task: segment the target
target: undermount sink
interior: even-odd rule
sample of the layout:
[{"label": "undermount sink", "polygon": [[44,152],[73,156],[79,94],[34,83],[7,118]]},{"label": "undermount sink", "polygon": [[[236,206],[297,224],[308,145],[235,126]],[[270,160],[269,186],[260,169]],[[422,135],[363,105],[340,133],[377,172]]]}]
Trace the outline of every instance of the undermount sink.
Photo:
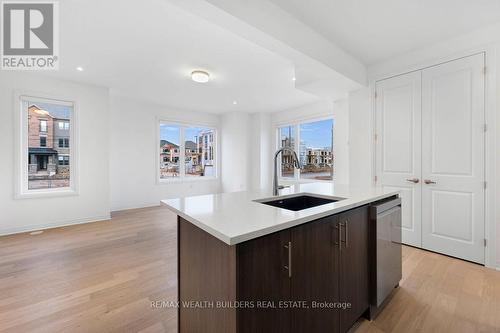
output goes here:
[{"label": "undermount sink", "polygon": [[280,198],[267,199],[263,200],[256,200],[257,202],[268,205],[276,207],[294,211],[298,211],[322,205],[337,202],[346,198],[326,198],[304,194],[290,197]]}]

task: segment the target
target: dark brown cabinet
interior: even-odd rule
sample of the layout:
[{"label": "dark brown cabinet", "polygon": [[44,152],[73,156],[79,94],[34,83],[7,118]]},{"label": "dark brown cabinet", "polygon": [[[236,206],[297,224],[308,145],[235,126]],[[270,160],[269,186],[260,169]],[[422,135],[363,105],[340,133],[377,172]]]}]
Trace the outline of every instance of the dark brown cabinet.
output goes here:
[{"label": "dark brown cabinet", "polygon": [[[233,302],[237,305],[209,315],[222,321],[215,323],[221,328],[208,330],[204,332],[298,332],[345,332],[369,309],[369,271],[368,206],[363,206],[232,246],[220,245],[220,241],[209,235],[199,238],[185,238],[192,241],[188,246],[180,245],[180,300],[194,297],[203,299],[217,295],[227,301]],[[205,315],[203,311],[180,308],[181,332],[196,332],[187,327],[203,327],[188,323]],[[205,281],[217,281],[225,276],[229,282],[223,293],[216,293],[212,290],[203,288]],[[181,278],[191,269],[190,263],[211,262],[204,271],[195,276],[190,275],[185,280]],[[197,229],[180,219],[180,240],[184,240],[183,229]],[[222,259],[226,269],[210,270],[210,265],[220,265]],[[233,328],[223,324],[223,320],[235,321]],[[341,303],[349,303],[351,308],[341,309],[337,308]],[[221,257],[217,250],[228,251],[228,256]],[[201,237],[202,231],[185,230]],[[183,286],[183,281],[189,282],[189,286]],[[210,256],[212,251],[218,256]]]},{"label": "dark brown cabinet", "polygon": [[362,207],[338,215],[338,220],[342,246],[340,248],[340,301],[350,303],[350,308],[340,311],[340,320],[341,332],[345,332],[369,309],[369,266],[368,209],[367,207]]},{"label": "dark brown cabinet", "polygon": [[[339,214],[327,217],[251,241],[243,243],[237,249],[239,299],[249,301],[270,300],[278,307],[270,309],[254,308],[240,310],[238,316],[239,332],[346,332],[369,307],[368,242],[368,207],[362,207]],[[279,301],[300,302],[306,303],[289,303],[292,307],[284,309],[279,306]],[[343,309],[336,308],[342,303],[351,305]],[[301,304],[307,304],[308,308],[304,308]]]},{"label": "dark brown cabinet", "polygon": [[[253,306],[243,307],[237,312],[238,332],[268,332],[285,333],[290,332],[290,318],[287,309],[283,309],[278,306],[279,301],[290,299],[290,288],[291,280],[288,273],[289,257],[290,230],[289,229],[237,245],[237,299],[244,302],[249,301]],[[272,307],[273,303],[277,307]]]},{"label": "dark brown cabinet", "polygon": [[336,216],[331,216],[291,229],[291,242],[292,246],[291,257],[292,268],[291,281],[291,296],[293,301],[306,301],[309,308],[294,308],[290,313],[292,332],[339,332],[339,313],[337,309],[325,305],[339,302],[339,257],[335,255],[336,243],[338,237],[337,220]]}]

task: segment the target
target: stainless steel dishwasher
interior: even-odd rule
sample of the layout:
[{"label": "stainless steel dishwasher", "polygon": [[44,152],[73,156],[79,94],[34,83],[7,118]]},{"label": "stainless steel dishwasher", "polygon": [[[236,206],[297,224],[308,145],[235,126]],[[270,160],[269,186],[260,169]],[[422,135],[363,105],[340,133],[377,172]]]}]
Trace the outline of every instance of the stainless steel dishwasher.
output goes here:
[{"label": "stainless steel dishwasher", "polygon": [[395,288],[399,286],[402,275],[401,220],[401,199],[397,197],[390,198],[376,202],[370,206],[370,235],[371,248],[376,250],[371,255],[371,279],[372,283],[371,288],[372,292],[371,296],[370,317],[374,318],[379,312],[385,304],[384,302],[390,297]]}]

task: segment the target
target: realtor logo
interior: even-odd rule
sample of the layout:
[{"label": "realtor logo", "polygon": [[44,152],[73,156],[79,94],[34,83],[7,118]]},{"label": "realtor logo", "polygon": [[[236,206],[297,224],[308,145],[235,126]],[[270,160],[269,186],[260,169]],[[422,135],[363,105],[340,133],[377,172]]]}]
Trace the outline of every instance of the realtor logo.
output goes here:
[{"label": "realtor logo", "polygon": [[1,69],[8,70],[58,70],[58,3],[53,1],[35,2],[3,1],[1,4],[2,31],[1,50]]}]

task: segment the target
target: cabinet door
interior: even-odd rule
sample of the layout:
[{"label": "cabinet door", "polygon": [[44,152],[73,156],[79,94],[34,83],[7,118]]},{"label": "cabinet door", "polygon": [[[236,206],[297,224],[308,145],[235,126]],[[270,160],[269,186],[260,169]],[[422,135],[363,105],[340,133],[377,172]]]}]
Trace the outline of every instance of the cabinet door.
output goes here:
[{"label": "cabinet door", "polygon": [[341,239],[342,245],[340,251],[340,301],[350,303],[351,307],[348,309],[340,311],[341,332],[346,332],[369,307],[369,285],[368,228],[368,206],[363,207],[351,210],[339,215],[339,223],[341,234]]},{"label": "cabinet door", "polygon": [[[241,301],[251,301],[256,306],[252,308],[240,308],[237,313],[238,332],[277,332],[290,333],[290,310],[277,307],[280,301],[288,301],[290,297],[289,257],[290,229],[279,232],[237,245],[237,279],[238,283],[237,290],[237,299]],[[277,308],[265,308],[266,305],[272,306],[272,301]],[[256,304],[261,301],[266,303]]]},{"label": "cabinet door", "polygon": [[[338,241],[338,231],[335,227],[337,222],[337,216],[331,216],[291,229],[292,258],[291,267],[291,296],[294,301],[306,301],[310,307],[313,302],[339,302],[339,259],[335,248]],[[293,308],[291,314],[292,332],[339,332],[339,311],[333,308],[310,308]]]}]

